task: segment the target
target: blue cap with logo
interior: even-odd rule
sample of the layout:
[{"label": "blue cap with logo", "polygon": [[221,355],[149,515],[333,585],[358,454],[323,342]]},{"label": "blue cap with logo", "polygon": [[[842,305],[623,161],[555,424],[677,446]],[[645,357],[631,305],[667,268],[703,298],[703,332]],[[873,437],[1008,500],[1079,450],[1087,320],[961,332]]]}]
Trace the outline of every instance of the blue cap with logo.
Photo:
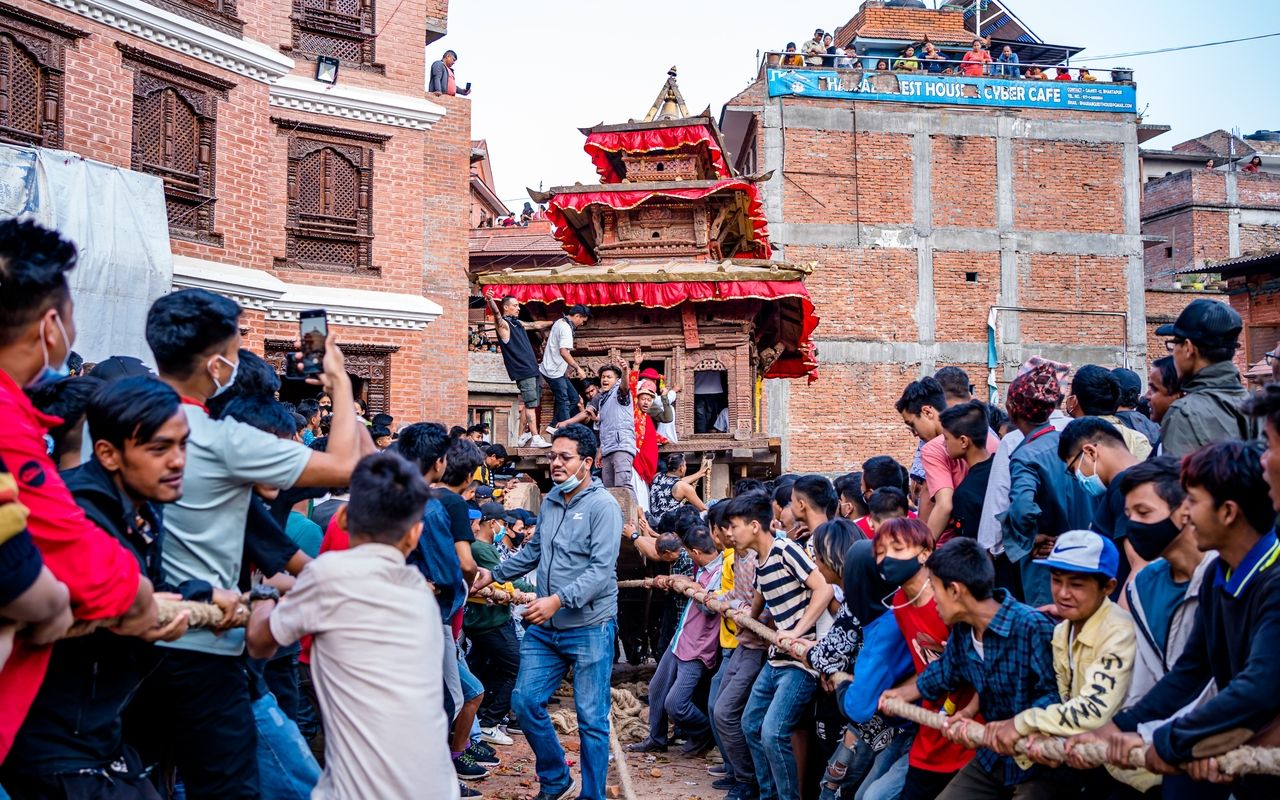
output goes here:
[{"label": "blue cap with logo", "polygon": [[1073,573],[1098,574],[1115,579],[1119,564],[1119,553],[1114,543],[1109,539],[1093,531],[1073,530],[1061,534],[1057,539],[1049,556],[1034,562],[1045,567]]}]

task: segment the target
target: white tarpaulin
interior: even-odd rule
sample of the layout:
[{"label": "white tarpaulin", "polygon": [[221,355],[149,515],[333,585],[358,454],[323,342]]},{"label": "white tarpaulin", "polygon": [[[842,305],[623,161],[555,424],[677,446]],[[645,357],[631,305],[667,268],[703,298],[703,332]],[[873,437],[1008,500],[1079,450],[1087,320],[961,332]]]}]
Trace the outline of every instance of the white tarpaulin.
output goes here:
[{"label": "white tarpaulin", "polygon": [[144,336],[145,314],[154,300],[171,289],[173,268],[162,179],[157,177],[94,161],[66,151],[0,145],[0,217],[26,216],[55,229],[79,247],[79,265],[68,275],[74,301],[77,333],[74,349],[88,361],[98,362],[112,355],[130,355],[152,364]]}]

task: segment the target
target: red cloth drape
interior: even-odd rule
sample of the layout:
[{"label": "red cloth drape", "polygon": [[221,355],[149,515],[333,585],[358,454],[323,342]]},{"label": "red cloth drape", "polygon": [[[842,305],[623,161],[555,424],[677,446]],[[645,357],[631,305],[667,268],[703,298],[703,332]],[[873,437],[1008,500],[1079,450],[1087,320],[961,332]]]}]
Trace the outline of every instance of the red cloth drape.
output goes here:
[{"label": "red cloth drape", "polygon": [[620,210],[634,208],[654,197],[667,197],[679,199],[697,200],[722,191],[741,191],[748,195],[748,216],[755,233],[754,248],[741,253],[741,257],[769,258],[772,252],[768,237],[768,228],[758,188],[751,182],[736,178],[725,178],[708,187],[653,191],[645,189],[573,192],[555,194],[548,203],[548,215],[553,224],[553,235],[561,243],[564,250],[578,263],[595,264],[595,258],[563,213],[567,208],[581,213],[590,205],[601,205]]},{"label": "red cloth drape", "polygon": [[820,320],[815,314],[814,306],[803,283],[799,281],[763,281],[673,281],[657,283],[617,282],[531,284],[493,284],[484,286],[484,295],[496,297],[511,295],[523,302],[555,303],[561,302],[568,306],[579,304],[588,306],[637,305],[649,308],[673,308],[684,302],[699,302],[736,299],[777,300],[794,297],[800,302],[802,317],[800,336],[791,344],[795,349],[774,362],[764,376],[770,378],[792,378],[808,376],[812,382],[816,374],[817,358],[812,336]]},{"label": "red cloth drape", "polygon": [[728,178],[731,174],[723,152],[708,126],[703,124],[634,131],[594,132],[589,134],[583,148],[590,156],[603,183],[616,183],[621,180],[609,160],[608,154],[622,152],[640,153],[665,150],[674,150],[686,145],[705,145],[707,149],[717,176]]}]

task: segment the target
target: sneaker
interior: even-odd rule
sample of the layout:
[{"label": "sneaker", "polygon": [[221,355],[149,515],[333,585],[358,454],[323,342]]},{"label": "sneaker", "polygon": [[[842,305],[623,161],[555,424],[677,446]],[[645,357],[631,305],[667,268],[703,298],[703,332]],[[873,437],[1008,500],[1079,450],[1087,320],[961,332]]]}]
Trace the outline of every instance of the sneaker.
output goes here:
[{"label": "sneaker", "polygon": [[720,778],[728,775],[728,770],[727,765],[722,763],[723,764],[715,764],[707,767],[707,773],[714,777]]},{"label": "sneaker", "polygon": [[711,784],[713,789],[725,791],[732,789],[739,784],[734,778],[726,777],[720,777]]},{"label": "sneaker", "polygon": [[464,753],[453,760],[453,763],[457,777],[463,780],[477,780],[485,778],[489,775],[489,771],[478,764],[475,758],[465,751]]},{"label": "sneaker", "polygon": [[514,741],[498,727],[493,727],[481,728],[481,741],[500,746],[509,746],[514,744]]},{"label": "sneaker", "polygon": [[760,795],[756,785],[747,783],[737,782],[734,787],[730,789],[724,800],[758,800]]},{"label": "sneaker", "polygon": [[539,435],[531,438],[528,444],[528,446],[535,448],[549,448],[553,445],[541,436]]},{"label": "sneaker", "polygon": [[493,749],[483,742],[475,742],[467,749],[466,754],[471,756],[478,765],[485,767],[494,767],[499,766],[501,762],[496,753]]},{"label": "sneaker", "polygon": [[528,445],[530,441],[533,437],[533,434],[526,432],[520,436],[517,443],[517,447],[524,447]]},{"label": "sneaker", "polygon": [[570,784],[563,789],[555,792],[544,790],[539,791],[535,800],[566,800],[572,796],[578,787],[576,780],[571,780]]},{"label": "sneaker", "polygon": [[654,742],[647,738],[641,742],[629,744],[626,748],[627,752],[645,753],[656,752],[667,752],[667,745]]},{"label": "sneaker", "polygon": [[459,798],[480,798],[484,797],[483,793],[460,782],[459,785]]}]

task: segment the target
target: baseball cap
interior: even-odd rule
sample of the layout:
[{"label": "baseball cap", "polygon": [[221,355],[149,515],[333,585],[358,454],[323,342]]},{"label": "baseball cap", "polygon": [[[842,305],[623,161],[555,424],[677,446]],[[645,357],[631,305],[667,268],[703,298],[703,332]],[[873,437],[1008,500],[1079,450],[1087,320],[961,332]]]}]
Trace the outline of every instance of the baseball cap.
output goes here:
[{"label": "baseball cap", "polygon": [[1036,563],[1050,569],[1056,569],[1073,573],[1098,574],[1115,579],[1119,564],[1119,555],[1115,544],[1109,539],[1095,532],[1082,530],[1073,530],[1061,534],[1057,539],[1051,552],[1047,558],[1034,560]]},{"label": "baseball cap", "polygon": [[506,509],[499,503],[495,502],[488,502],[481,505],[480,510],[480,518],[481,522],[493,520],[505,520],[507,513]]},{"label": "baseball cap", "polygon": [[587,306],[580,304],[575,304],[566,311],[566,316],[581,315],[590,318],[591,314],[589,309]]},{"label": "baseball cap", "polygon": [[481,519],[481,511],[478,509],[468,507],[468,516],[470,521],[476,521]]},{"label": "baseball cap", "polygon": [[98,363],[90,374],[93,377],[108,381],[112,381],[122,378],[140,376],[151,376],[155,374],[140,359],[130,356],[112,356]]},{"label": "baseball cap", "polygon": [[652,396],[656,396],[657,392],[655,384],[649,380],[643,380],[638,383],[637,390],[637,395],[644,394],[648,394]]},{"label": "baseball cap", "polygon": [[1111,375],[1118,381],[1121,391],[1122,398],[1126,392],[1132,392],[1141,393],[1142,387],[1142,381],[1138,374],[1132,370],[1125,368],[1115,368],[1111,370]]},{"label": "baseball cap", "polygon": [[1221,346],[1236,343],[1243,326],[1241,317],[1229,304],[1205,298],[1199,298],[1188,304],[1178,316],[1174,323],[1160,326],[1156,331],[1157,336],[1187,339],[1196,343],[1211,346]]},{"label": "baseball cap", "polygon": [[483,485],[478,486],[474,495],[477,500],[482,500],[491,499],[493,496],[493,488],[487,485],[481,484]]}]

